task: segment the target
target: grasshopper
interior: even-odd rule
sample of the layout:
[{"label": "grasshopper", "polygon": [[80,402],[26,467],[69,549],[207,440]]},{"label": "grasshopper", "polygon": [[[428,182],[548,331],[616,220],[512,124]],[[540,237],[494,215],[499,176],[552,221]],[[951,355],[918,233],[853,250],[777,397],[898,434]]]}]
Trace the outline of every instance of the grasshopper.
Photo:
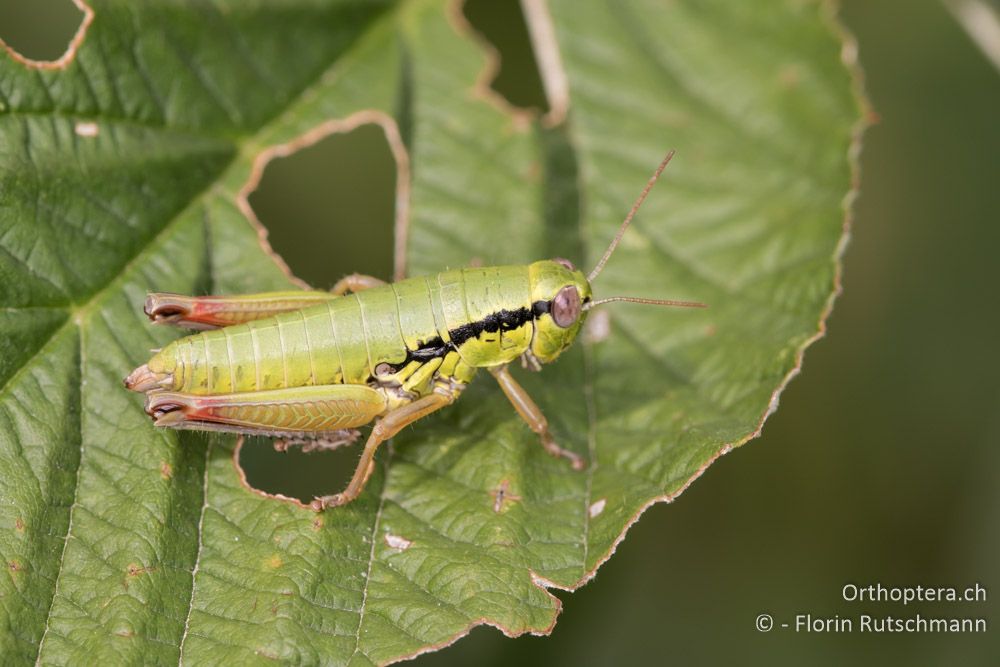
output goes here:
[{"label": "grasshopper", "polygon": [[567,260],[558,258],[523,265],[464,268],[389,283],[356,273],[339,281],[330,292],[306,291],[195,297],[152,292],[143,307],[152,322],[203,330],[170,343],[124,379],[128,389],[146,394],[145,410],[159,427],[262,435],[278,438],[277,449],[299,444],[307,450],[338,447],[358,439],[357,428],[375,421],[351,480],[341,493],[314,498],[310,506],[317,511],[350,503],[360,494],[372,473],[377,447],[409,424],[453,403],[481,367],[491,373],[510,402],[550,454],[567,459],[574,469],[584,469],[584,459],[555,443],[541,410],[511,374],[507,366],[519,357],[526,369],[537,370],[558,358],[576,339],[590,308],[616,300],[668,306],[705,307],[702,303],[617,296],[594,300],[591,285],[611,256],[647,194],[673,156],[672,150],[658,166],[597,265],[586,277]]}]

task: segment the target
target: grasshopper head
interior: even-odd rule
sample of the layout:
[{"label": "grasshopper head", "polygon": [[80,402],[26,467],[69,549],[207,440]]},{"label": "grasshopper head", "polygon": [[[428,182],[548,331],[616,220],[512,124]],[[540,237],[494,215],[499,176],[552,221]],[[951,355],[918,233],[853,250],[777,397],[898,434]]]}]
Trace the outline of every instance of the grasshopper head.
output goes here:
[{"label": "grasshopper head", "polygon": [[591,283],[601,272],[617,247],[626,230],[657,179],[675,154],[671,149],[661,162],[630,211],[621,224],[617,233],[593,270],[586,276],[565,259],[557,259],[535,262],[529,266],[533,308],[535,317],[535,332],[530,347],[530,355],[526,353],[525,359],[533,362],[537,370],[537,363],[548,363],[554,360],[575,340],[585,319],[588,310],[601,304],[619,301],[661,306],[705,308],[705,304],[699,302],[643,298],[627,296],[615,296],[594,300],[592,296]]},{"label": "grasshopper head", "polygon": [[590,285],[583,273],[575,268],[567,259],[554,259],[535,262],[529,266],[529,275],[535,324],[534,334],[530,347],[531,353],[539,363],[550,363],[572,344],[579,332],[586,317],[586,306],[592,298]]}]

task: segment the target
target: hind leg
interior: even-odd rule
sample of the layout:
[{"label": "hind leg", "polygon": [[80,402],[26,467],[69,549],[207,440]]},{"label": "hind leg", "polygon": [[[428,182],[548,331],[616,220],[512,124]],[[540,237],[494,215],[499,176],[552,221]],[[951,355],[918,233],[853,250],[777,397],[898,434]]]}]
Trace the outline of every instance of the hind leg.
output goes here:
[{"label": "hind leg", "polygon": [[298,310],[330,301],[349,292],[355,292],[386,284],[382,280],[362,274],[350,274],[337,282],[330,292],[318,291],[288,291],[238,295],[204,296],[195,297],[168,293],[149,293],[144,306],[144,312],[154,323],[167,324],[198,330],[214,329],[272,316],[284,312]]},{"label": "hind leg", "polygon": [[144,313],[156,324],[168,324],[198,330],[214,329],[272,316],[284,312],[299,310],[335,299],[338,295],[319,291],[287,291],[240,295],[210,296],[193,297],[167,293],[149,293],[144,305]]},{"label": "hind leg", "polygon": [[354,444],[360,436],[360,431],[353,429],[343,429],[320,435],[316,437],[293,437],[276,439],[273,444],[275,451],[285,452],[294,447],[301,447],[302,453],[310,453],[316,451],[331,451],[341,447]]},{"label": "hind leg", "polygon": [[148,394],[145,408],[157,426],[179,429],[218,431],[287,438],[335,437],[343,440],[345,431],[368,423],[387,409],[386,399],[379,391],[363,385],[322,385],[284,389],[214,395],[197,395],[154,390]]}]

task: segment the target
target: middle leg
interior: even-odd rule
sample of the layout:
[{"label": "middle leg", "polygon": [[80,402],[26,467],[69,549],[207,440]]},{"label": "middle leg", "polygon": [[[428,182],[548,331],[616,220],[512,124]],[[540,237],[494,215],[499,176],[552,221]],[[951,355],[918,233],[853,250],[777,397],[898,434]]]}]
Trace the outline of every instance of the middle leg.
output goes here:
[{"label": "middle leg", "polygon": [[454,402],[457,394],[453,389],[440,387],[430,394],[391,411],[378,421],[373,428],[352,478],[345,490],[341,493],[315,498],[311,504],[312,508],[318,511],[347,504],[356,498],[364,488],[374,469],[374,453],[381,443],[391,438],[407,425]]},{"label": "middle leg", "polygon": [[335,295],[343,295],[349,292],[357,292],[374,287],[385,285],[385,281],[365,274],[354,273],[346,276],[338,281],[331,290],[331,293]]}]

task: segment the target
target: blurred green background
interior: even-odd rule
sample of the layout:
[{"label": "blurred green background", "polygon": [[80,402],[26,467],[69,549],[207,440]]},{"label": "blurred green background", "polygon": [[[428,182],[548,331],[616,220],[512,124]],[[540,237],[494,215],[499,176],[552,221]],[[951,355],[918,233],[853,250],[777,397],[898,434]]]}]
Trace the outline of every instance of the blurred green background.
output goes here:
[{"label": "blurred green background", "polygon": [[[976,603],[864,604],[840,599],[844,584],[899,586],[984,585],[993,597],[1000,591],[1000,374],[997,252],[1000,244],[1000,78],[937,0],[885,1],[843,0],[841,18],[858,39],[868,94],[881,120],[867,132],[863,156],[863,185],[845,265],[844,291],[829,322],[829,335],[808,351],[802,375],[792,382],[761,438],[721,459],[674,504],[652,507],[590,584],[574,594],[557,592],[566,606],[552,637],[508,639],[492,628],[479,628],[449,649],[417,659],[423,665],[604,664],[997,664],[1000,650],[994,600]],[[324,141],[270,167],[251,203],[271,232],[272,244],[302,278],[324,288],[352,270],[390,277],[394,167],[380,130],[370,127]],[[760,634],[753,623],[762,611],[791,624],[798,613],[856,618],[859,613],[988,618],[987,634],[808,634],[779,629]],[[465,13],[507,55],[495,86],[520,106],[543,104],[516,1],[472,0]],[[252,479],[268,488],[308,496],[340,488],[353,464],[353,453],[277,456],[261,442],[246,456]],[[0,1],[0,36],[31,57],[58,58],[80,18],[68,0]]]}]

